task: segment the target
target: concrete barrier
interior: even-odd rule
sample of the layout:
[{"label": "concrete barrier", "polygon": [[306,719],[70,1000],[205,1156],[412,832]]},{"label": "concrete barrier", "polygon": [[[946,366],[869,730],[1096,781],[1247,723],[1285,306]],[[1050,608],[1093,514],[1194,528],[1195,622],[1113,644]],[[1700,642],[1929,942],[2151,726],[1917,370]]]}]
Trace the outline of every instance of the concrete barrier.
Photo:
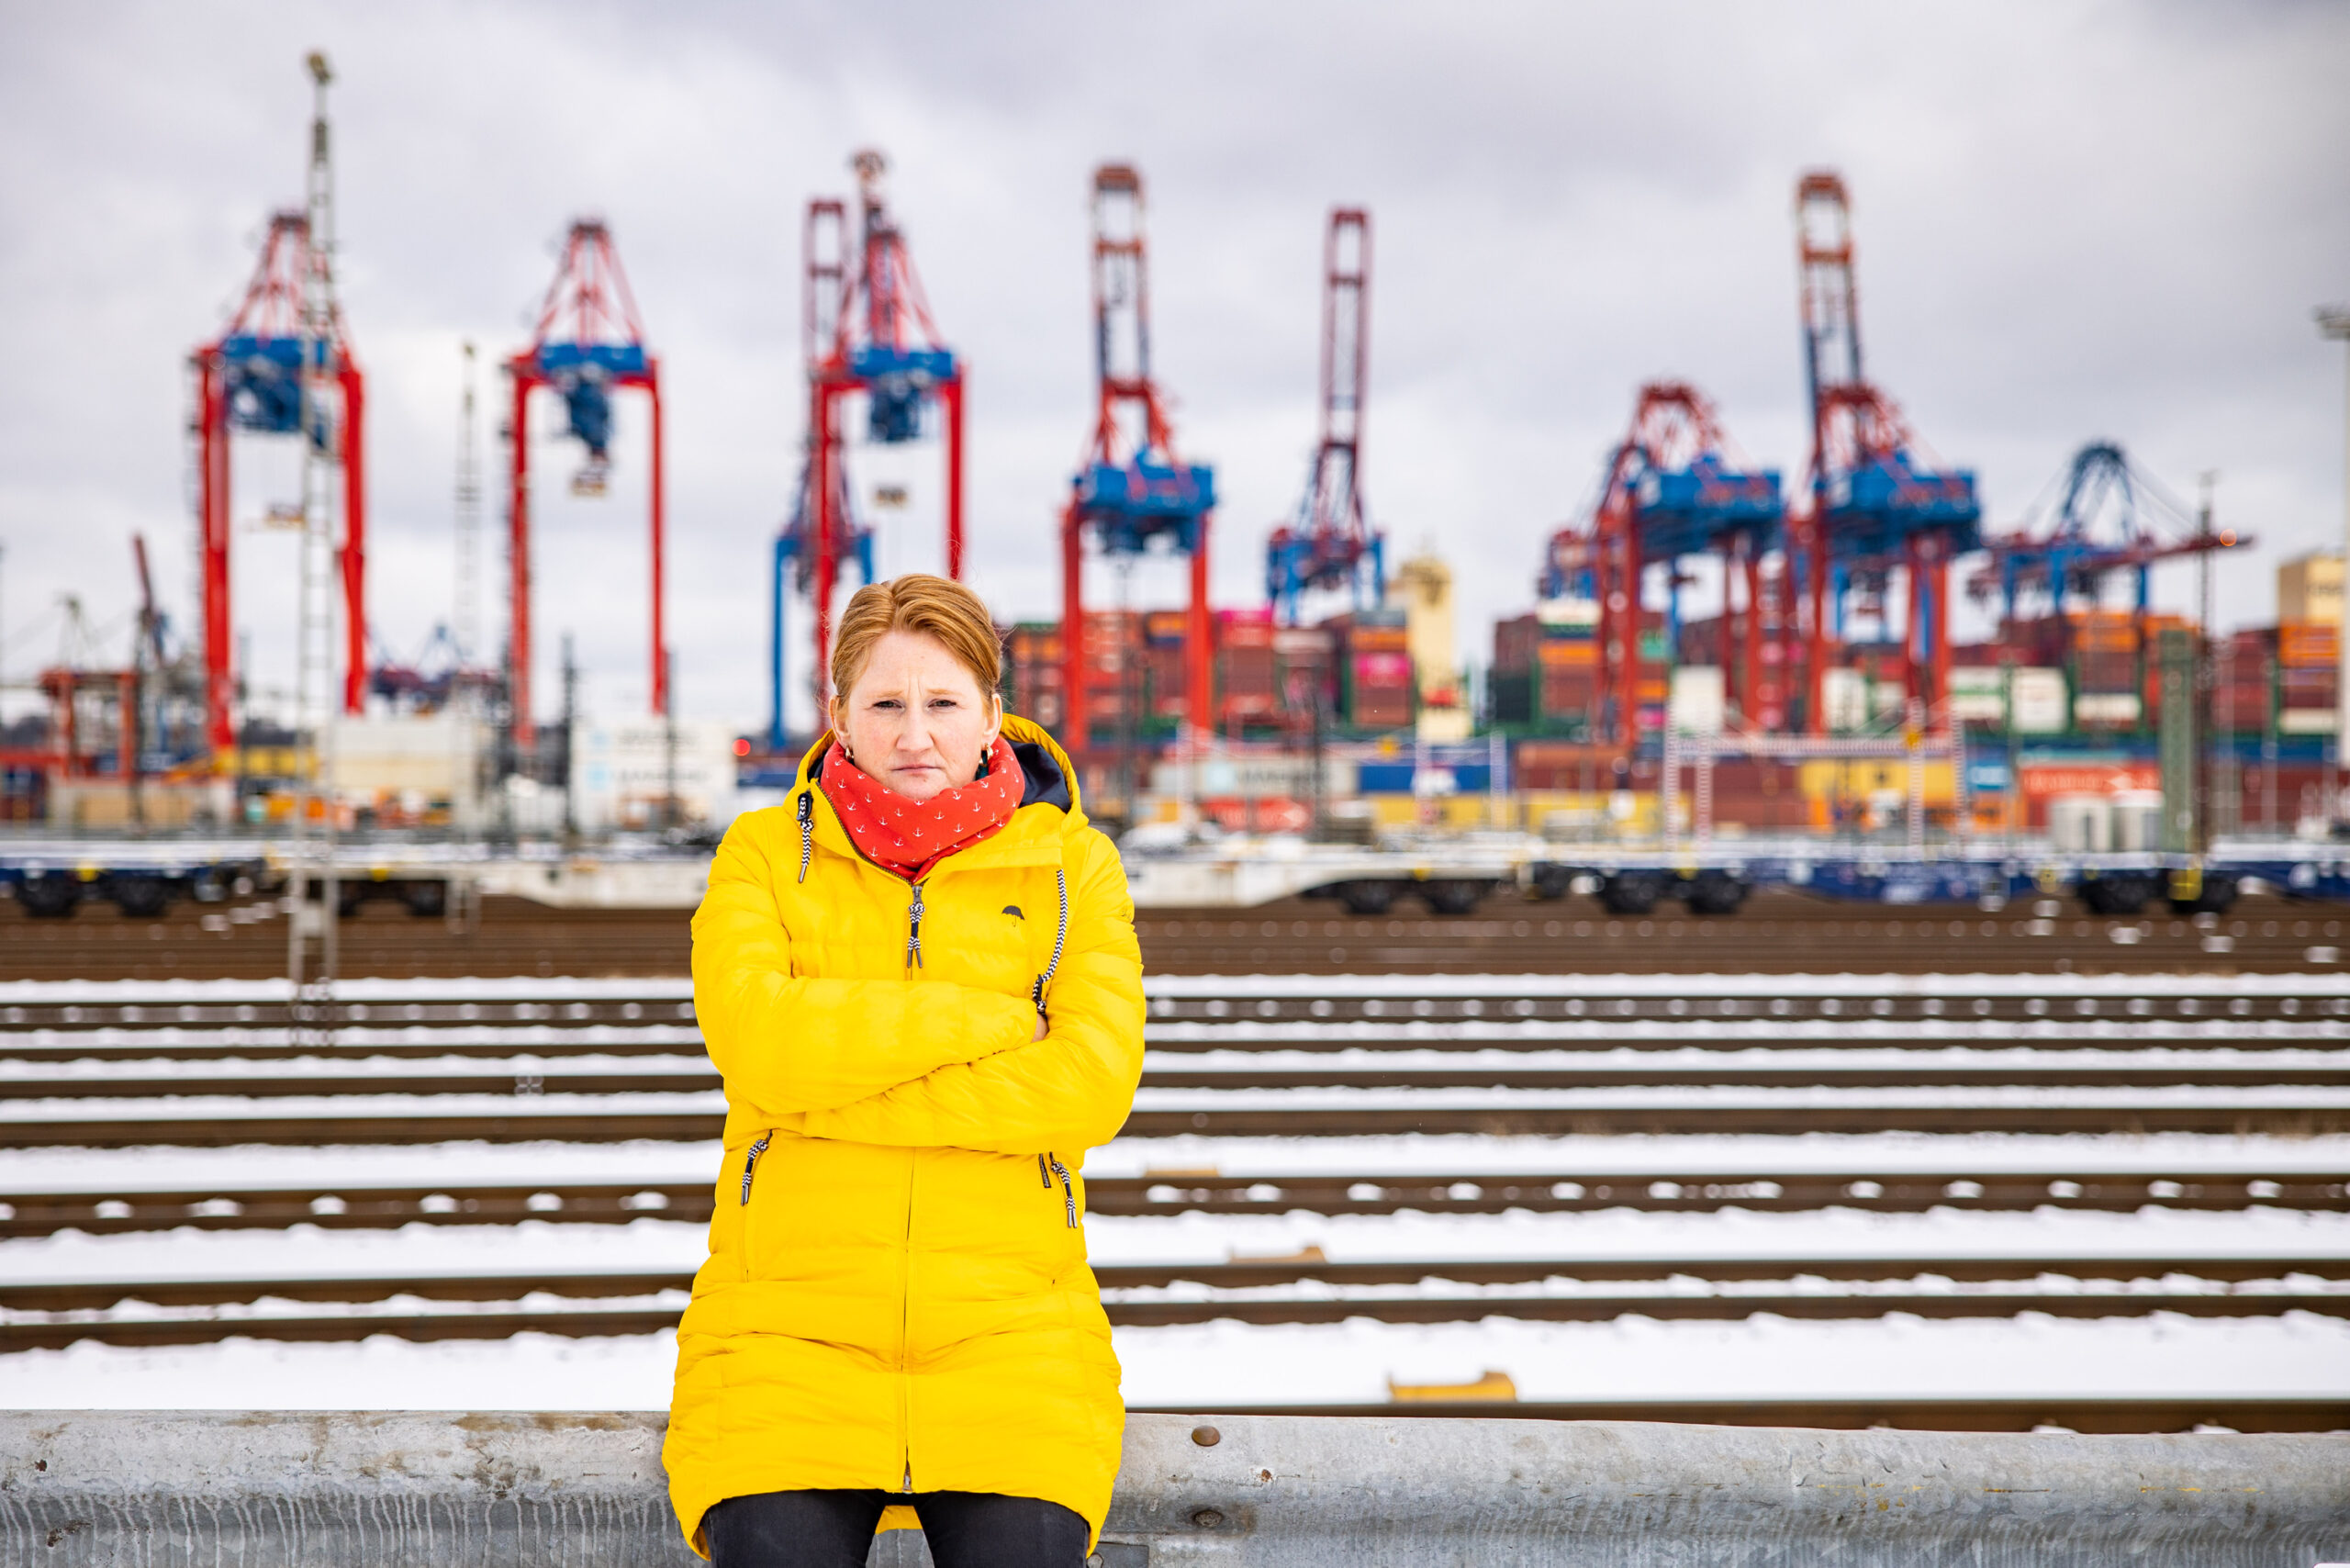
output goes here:
[{"label": "concrete barrier", "polygon": [[[1505,1420],[1136,1416],[1102,1556],[1103,1567],[1566,1564],[1632,1568],[1952,1568],[2301,1567],[2350,1561],[2350,1436],[2028,1436],[1828,1431]],[[11,1565],[282,1568],[636,1568],[692,1562],[670,1518],[659,1461],[659,1414],[21,1412],[0,1414],[0,1559]],[[908,1531],[880,1538],[873,1561],[904,1568],[928,1560]]]}]

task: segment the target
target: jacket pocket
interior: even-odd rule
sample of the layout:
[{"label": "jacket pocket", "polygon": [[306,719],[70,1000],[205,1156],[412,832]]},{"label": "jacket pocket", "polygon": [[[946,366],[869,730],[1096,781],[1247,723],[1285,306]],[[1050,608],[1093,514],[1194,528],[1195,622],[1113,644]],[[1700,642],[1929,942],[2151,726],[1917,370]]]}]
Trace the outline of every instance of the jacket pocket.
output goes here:
[{"label": "jacket pocket", "polygon": [[1077,1229],[1079,1212],[1070,1172],[1050,1150],[1036,1156],[1039,1177],[1043,1186],[1049,1193],[1058,1177],[1066,1215],[1066,1228]]},{"label": "jacket pocket", "polygon": [[775,1130],[769,1129],[761,1134],[744,1153],[735,1208],[734,1227],[743,1279],[752,1279],[755,1242],[750,1208],[759,1160],[771,1145]]}]

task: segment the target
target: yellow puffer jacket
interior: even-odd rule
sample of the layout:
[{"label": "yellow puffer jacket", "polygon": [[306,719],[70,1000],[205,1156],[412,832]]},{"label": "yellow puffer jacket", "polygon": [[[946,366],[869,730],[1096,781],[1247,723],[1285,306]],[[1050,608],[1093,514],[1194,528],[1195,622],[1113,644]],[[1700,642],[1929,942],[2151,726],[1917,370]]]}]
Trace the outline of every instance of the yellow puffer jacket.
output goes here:
[{"label": "yellow puffer jacket", "polygon": [[[720,846],[692,931],[696,1014],[729,1103],[711,1249],[680,1325],[673,1409],[664,1453],[677,1514],[699,1551],[703,1512],[728,1497],[795,1488],[984,1491],[1058,1501],[1101,1528],[1119,1462],[1123,1420],[1118,1368],[1081,1230],[1083,1152],[1112,1138],[1128,1114],[1141,1070],[1145,1007],[1131,902],[1116,850],[1079,809],[1069,760],[1038,726],[1007,715],[1003,730],[1024,763],[1026,798],[1002,832],[936,866],[920,890],[919,932],[910,915],[915,890],[857,855],[810,770],[829,736],[804,758],[789,804],[739,817]],[[912,1509],[890,1508],[882,1528],[913,1525]],[[1040,993],[1049,1032],[1032,1042]]]}]

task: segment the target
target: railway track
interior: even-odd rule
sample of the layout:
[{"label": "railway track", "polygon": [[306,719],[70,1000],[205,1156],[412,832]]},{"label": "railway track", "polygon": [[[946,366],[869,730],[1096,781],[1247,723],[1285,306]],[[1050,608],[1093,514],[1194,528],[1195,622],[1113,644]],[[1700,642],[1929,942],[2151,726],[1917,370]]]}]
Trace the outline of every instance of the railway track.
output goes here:
[{"label": "railway track", "polygon": [[[1157,973],[1343,973],[1605,972],[1627,968],[1669,973],[1807,973],[1829,953],[1862,971],[1919,972],[1948,967],[1950,944],[1964,942],[1969,967],[1995,972],[2165,973],[2198,969],[2275,973],[2335,964],[2350,936],[2350,909],[2266,895],[2244,898],[2227,916],[2106,918],[2053,898],[1987,911],[1967,907],[1844,905],[1792,894],[1758,895],[1734,916],[1609,916],[1586,898],[1543,902],[1503,890],[1471,915],[1406,913],[1353,917],[1326,901],[1288,900],[1248,910],[1144,910],[1136,922],[1147,966]],[[557,910],[517,899],[489,898],[469,928],[373,903],[341,924],[343,972],[397,978],[481,976],[683,976],[691,956],[688,913],[681,911]],[[264,901],[230,907],[179,904],[161,919],[131,920],[108,908],[88,908],[69,921],[30,920],[13,903],[0,902],[0,978],[65,980],[263,979],[283,971],[285,938],[279,907]]]},{"label": "railway track", "polygon": [[[2228,1211],[2266,1205],[2314,1212],[2350,1212],[2350,1160],[2338,1171],[2274,1166],[2219,1170],[2179,1165],[2151,1171],[2075,1167],[2023,1172],[1918,1171],[1858,1161],[1841,1170],[1677,1170],[1669,1174],[1586,1169],[1397,1174],[1391,1170],[1309,1174],[1193,1170],[1087,1180],[1088,1211],[1096,1215],[1152,1217],[1189,1214],[1259,1215],[1643,1212],[1648,1213],[1800,1213],[1833,1206],[1870,1213],[2085,1211],[2125,1214],[2150,1207],[2184,1211]],[[171,1229],[233,1230],[308,1226],[334,1229],[523,1223],[627,1224],[648,1216],[702,1225],[715,1209],[711,1182],[556,1182],[537,1183],[445,1180],[437,1183],[314,1182],[275,1186],[218,1182],[175,1186],[0,1187],[0,1237],[38,1237],[72,1229],[97,1236]]]},{"label": "railway track", "polygon": [[[1469,977],[1154,977],[1144,1075],[1126,1136],[1288,1138],[1416,1134],[1647,1135],[2254,1133],[2301,1137],[2350,1130],[2350,978],[2329,976],[2103,976],[1575,977],[1487,975]],[[280,987],[216,983],[169,1001],[159,988],[74,984],[0,986],[0,1143],[29,1148],[709,1139],[725,1114],[717,1074],[699,1052],[689,992],[682,981],[364,981],[348,987],[330,1015],[295,1018]]]},{"label": "railway track", "polygon": [[[1401,1413],[1427,1417],[1632,1421],[1857,1430],[1875,1428],[1944,1432],[2136,1434],[2154,1432],[2336,1432],[2350,1429],[2350,1400],[2336,1398],[2087,1398],[2059,1395],[2042,1398],[1820,1398],[1729,1400],[1619,1399],[1526,1402],[1413,1400]],[[1362,1414],[1361,1406],[1327,1404],[1226,1405],[1212,1402],[1129,1408],[1141,1414],[1351,1416]]]},{"label": "railway track", "polygon": [[[2349,1173],[2350,977],[2325,970],[2266,973],[1550,973],[1151,975],[1144,1084],[1124,1135],[1090,1165],[1085,1194],[1106,1306],[1121,1335],[1575,1324],[2166,1322],[2333,1324],[2350,1319]],[[349,980],[329,1012],[295,1015],[280,987],[261,981],[0,983],[0,1350],[284,1340],[649,1337],[674,1327],[717,1193],[711,1182],[723,1106],[680,976]],[[2183,1420],[2271,1430],[2350,1422],[2350,1398],[1810,1402],[1812,1417],[2154,1429]]]},{"label": "railway track", "polygon": [[[1499,1316],[1531,1321],[1598,1322],[1631,1316],[1671,1321],[1741,1319],[1762,1313],[1803,1319],[2009,1317],[2020,1312],[2090,1318],[2160,1312],[2199,1317],[2251,1317],[2294,1312],[2350,1318],[2350,1255],[2074,1257],[1677,1257],[1334,1261],[1314,1257],[1095,1267],[1113,1326],[1158,1327],[1228,1320],[1259,1325],[1337,1323],[1363,1316],[1392,1323],[1466,1322]],[[582,1337],[656,1332],[674,1326],[692,1283],[689,1271],[577,1269],[560,1272],[463,1271],[369,1275],[0,1281],[0,1350],[56,1348],[82,1339],[136,1345],[201,1343],[241,1334],[302,1339],[362,1338],[386,1331],[420,1340],[535,1332]]]},{"label": "railway track", "polygon": [[[2045,984],[2033,977],[1158,977],[1151,981],[1145,1070],[1127,1137],[1337,1137],[1395,1134],[2189,1133],[2310,1136],[2350,1129],[2350,979],[2333,977],[2097,977]],[[38,984],[0,988],[0,1024],[11,1026],[0,1070],[0,1142],[26,1148],[705,1139],[718,1136],[725,1111],[717,1075],[699,1051],[681,982],[426,982],[354,985],[330,1019],[294,1020],[278,988],[217,985],[183,1002],[151,1001],[144,989]]]}]

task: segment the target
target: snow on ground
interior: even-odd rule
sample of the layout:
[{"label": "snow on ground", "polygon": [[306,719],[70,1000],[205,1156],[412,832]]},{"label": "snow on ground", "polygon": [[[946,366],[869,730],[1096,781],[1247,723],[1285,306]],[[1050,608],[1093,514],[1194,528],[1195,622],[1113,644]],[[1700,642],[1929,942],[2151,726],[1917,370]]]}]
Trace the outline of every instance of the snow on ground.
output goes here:
[{"label": "snow on ground", "polygon": [[0,1242],[0,1277],[16,1283],[139,1280],[332,1279],[529,1271],[594,1272],[692,1271],[708,1258],[706,1225],[641,1217],[621,1225],[585,1225],[527,1221],[509,1226],[410,1225],[396,1229],[322,1229],[314,1226],[207,1231],[191,1228],[94,1236],[77,1231]]},{"label": "snow on ground", "polygon": [[419,1116],[500,1116],[514,1122],[536,1117],[619,1115],[722,1115],[728,1107],[722,1091],[708,1092],[514,1094],[330,1094],[272,1097],[201,1094],[151,1098],[107,1098],[101,1102],[72,1097],[0,1101],[0,1124],[104,1119],[123,1124],[204,1119],[263,1123],[289,1119]]},{"label": "snow on ground", "polygon": [[[1697,1081],[1723,1071],[1807,1071],[1836,1075],[1874,1071],[2086,1072],[2138,1070],[2185,1073],[2207,1070],[2291,1072],[2338,1067],[2340,1051],[2293,1047],[2259,1049],[2238,1043],[2223,1046],[2107,1046],[2054,1050],[2011,1043],[1990,1048],[1963,1046],[1880,1047],[1679,1046],[1662,1048],[1534,1049],[1219,1048],[1194,1052],[1146,1051],[1144,1071],[1193,1074],[1318,1073],[1330,1071],[1491,1073],[1498,1080],[1519,1072],[1674,1074]],[[122,1081],[170,1083],[175,1091],[196,1093],[225,1081],[236,1086],[255,1079],[329,1081],[338,1086],[430,1078],[498,1085],[523,1071],[537,1076],[554,1092],[575,1077],[622,1081],[716,1072],[701,1053],[552,1055],[518,1047],[509,1055],[423,1057],[362,1055],[273,1059],[244,1057],[122,1058],[28,1061],[0,1058],[0,1085],[18,1094]]]},{"label": "snow on ground", "polygon": [[[1281,1257],[1317,1245],[1331,1261],[1418,1260],[1773,1259],[2023,1257],[2046,1260],[2050,1272],[2094,1270],[2097,1260],[2169,1256],[2350,1258],[2350,1215],[2266,1209],[2245,1212],[1969,1212],[1943,1209],[1919,1214],[1873,1214],[1857,1211],[1648,1213],[1630,1211],[1463,1215],[1091,1215],[1085,1225],[1094,1263],[1220,1263],[1237,1257]],[[14,1282],[367,1278],[396,1274],[692,1271],[707,1258],[704,1225],[646,1217],[624,1224],[408,1225],[397,1229],[283,1228],[153,1231],[95,1236],[77,1231],[0,1241],[0,1277]]]},{"label": "snow on ground", "polygon": [[[1278,1177],[1500,1174],[1731,1176],[1850,1171],[1860,1175],[2130,1172],[2179,1177],[2201,1173],[2307,1174],[2338,1179],[2350,1170],[2350,1137],[1868,1134],[1561,1137],[1412,1134],[1378,1137],[1123,1138],[1091,1152],[1082,1170],[1092,1179],[1209,1171]],[[444,1183],[696,1182],[715,1180],[723,1157],[719,1141],[582,1144],[544,1141],[378,1146],[76,1148],[0,1148],[0,1192],[28,1193],[121,1189],[414,1186]]]},{"label": "snow on ground", "polygon": [[593,1145],[550,1140],[510,1143],[475,1141],[419,1145],[173,1147],[151,1146],[109,1149],[41,1148],[0,1149],[0,1191],[20,1193],[241,1187],[430,1186],[436,1183],[560,1184],[611,1181],[661,1183],[714,1181],[722,1159],[722,1145],[712,1139],[691,1142],[638,1140]]},{"label": "snow on ground", "polygon": [[1143,1176],[1160,1171],[1283,1174],[1519,1174],[1533,1172],[1685,1175],[1712,1171],[1733,1175],[1852,1170],[1862,1174],[2132,1171],[2169,1175],[2236,1170],[2336,1175],[2350,1170],[2350,1135],[2297,1137],[2199,1135],[1815,1134],[1570,1137],[1410,1134],[1345,1137],[1215,1137],[1187,1134],[1165,1138],[1122,1138],[1089,1153],[1083,1169],[1089,1177]]},{"label": "snow on ground", "polygon": [[[1808,1110],[1930,1106],[2092,1110],[2120,1114],[2222,1103],[2248,1110],[2350,1110],[2350,1088],[2255,1084],[2221,1088],[2190,1084],[2155,1088],[2040,1087],[2004,1085],[1895,1088],[1807,1086],[1774,1088],[1670,1084],[1651,1087],[1551,1089],[1142,1088],[1134,1104],[1140,1112],[1531,1110],[1647,1109],[1666,1106],[1720,1111],[1765,1110],[1795,1117]],[[578,1115],[722,1115],[729,1107],[722,1092],[510,1094],[338,1094],[254,1098],[219,1094],[106,1099],[101,1114],[86,1097],[0,1101],[0,1126],[104,1118],[120,1124],[204,1119],[256,1124],[316,1118],[498,1116],[512,1121]]]},{"label": "snow on ground", "polygon": [[[1176,1408],[1387,1402],[1386,1383],[1469,1383],[1490,1368],[1511,1375],[1523,1401],[1812,1398],[2350,1396],[2350,1323],[2295,1312],[2273,1318],[2203,1320],[2162,1314],[2141,1319],[2078,1321],[2041,1317],[1936,1322],[1898,1316],[1872,1321],[1813,1322],[1762,1316],[1729,1323],[1620,1319],[1605,1324],[1483,1323],[1248,1326],[1231,1323],[1115,1330],[1129,1405]],[[0,1354],[0,1406],[17,1408],[632,1409],[666,1407],[676,1350],[671,1334],[575,1339],[530,1333],[498,1341],[299,1343],[237,1339],[207,1346],[132,1349],[84,1342],[67,1349]]]},{"label": "snow on ground", "polygon": [[[419,1077],[497,1081],[524,1070],[558,1083],[568,1074],[620,1079],[714,1070],[702,1054],[588,1054],[547,1056],[519,1047],[501,1057],[452,1056],[425,1058],[366,1055],[273,1058],[222,1057],[194,1059],[169,1057],[51,1061],[0,1060],[0,1084],[20,1094],[51,1083],[73,1086],[125,1079],[142,1081],[183,1080],[196,1091],[218,1080],[325,1080],[360,1083],[371,1079],[406,1080]],[[2250,1060],[2260,1065],[2318,1065],[2330,1061],[2328,1053],[2294,1050],[2258,1053],[2158,1051],[2123,1053],[2132,1061],[2143,1055],[2153,1063]],[[2104,1060],[2117,1054],[2101,1050],[2081,1061]]]}]

